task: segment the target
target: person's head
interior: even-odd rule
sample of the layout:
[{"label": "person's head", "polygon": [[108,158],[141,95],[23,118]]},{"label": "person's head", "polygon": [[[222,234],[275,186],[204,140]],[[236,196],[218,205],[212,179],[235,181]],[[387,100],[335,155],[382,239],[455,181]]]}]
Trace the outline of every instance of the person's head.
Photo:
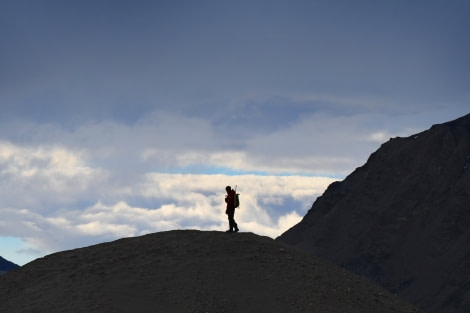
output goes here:
[{"label": "person's head", "polygon": [[231,186],[226,186],[225,190],[228,192],[231,191]]}]

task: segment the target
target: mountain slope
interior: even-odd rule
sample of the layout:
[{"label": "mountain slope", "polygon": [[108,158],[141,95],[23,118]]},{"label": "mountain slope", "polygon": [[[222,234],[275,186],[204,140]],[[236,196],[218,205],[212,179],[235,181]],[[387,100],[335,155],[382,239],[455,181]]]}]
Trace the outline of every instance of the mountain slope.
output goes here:
[{"label": "mountain slope", "polygon": [[7,260],[0,256],[0,274],[4,273],[8,271],[19,267],[18,265],[14,263]]},{"label": "mountain slope", "polygon": [[157,233],[139,237],[122,239],[116,241],[50,255],[0,276],[0,312],[133,312],[268,312],[272,313],[301,312],[374,312],[418,312],[414,308],[380,288],[355,275],[298,250],[276,242],[272,239],[248,233],[229,234],[218,232],[204,232],[187,230]]},{"label": "mountain slope", "polygon": [[470,213],[470,114],[454,121],[434,126],[424,132],[405,138],[395,138],[384,144],[372,155],[364,166],[358,168],[343,181],[331,184],[322,196],[317,199],[301,222],[280,236],[277,240],[294,246],[314,254],[370,279],[428,312],[470,312]]}]

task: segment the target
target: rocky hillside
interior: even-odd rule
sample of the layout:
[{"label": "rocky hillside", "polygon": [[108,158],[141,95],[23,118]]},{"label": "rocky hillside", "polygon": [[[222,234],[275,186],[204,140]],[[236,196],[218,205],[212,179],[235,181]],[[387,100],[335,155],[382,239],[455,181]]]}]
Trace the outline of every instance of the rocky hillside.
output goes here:
[{"label": "rocky hillside", "polygon": [[470,129],[470,114],[454,121],[433,126],[427,131],[405,138],[392,139],[371,155],[366,164],[358,168],[343,181],[331,184],[322,196],[317,199],[303,220],[276,240],[295,246],[368,278],[428,312],[451,313],[470,312]]},{"label": "rocky hillside", "polygon": [[204,232],[187,230],[158,233],[106,243],[50,255],[0,276],[0,313],[42,312],[98,312],[102,313],[111,312],[224,312],[257,313],[261,312],[280,313],[292,312],[365,313],[419,312],[399,298],[371,284],[366,280],[308,254],[268,238],[248,233],[229,234],[220,232]]},{"label": "rocky hillside", "polygon": [[19,267],[18,265],[14,263],[7,260],[0,256],[0,274],[2,274],[8,271]]}]

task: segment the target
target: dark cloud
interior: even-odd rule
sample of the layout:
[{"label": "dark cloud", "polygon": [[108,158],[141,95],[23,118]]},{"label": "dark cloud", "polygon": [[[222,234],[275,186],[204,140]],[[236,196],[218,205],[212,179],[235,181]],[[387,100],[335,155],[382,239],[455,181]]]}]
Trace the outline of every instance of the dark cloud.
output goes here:
[{"label": "dark cloud", "polygon": [[[436,104],[453,100],[461,102],[467,99],[469,43],[465,31],[469,25],[464,13],[469,4],[460,1],[420,3],[399,1],[387,4],[364,1],[351,4],[344,2],[307,2],[285,3],[281,1],[232,3],[211,1],[199,3],[188,2],[176,4],[168,2],[82,1],[8,2],[2,13],[0,77],[1,103],[3,116],[27,117],[33,120],[77,125],[88,120],[112,119],[132,123],[147,113],[159,109],[179,113],[211,116],[215,112],[222,114],[223,108],[242,98],[244,107],[253,106],[241,113],[249,120],[248,114],[256,115],[260,100],[266,109],[260,118],[251,118],[257,124],[279,124],[280,116],[291,117],[305,112],[287,104],[282,108],[274,99],[308,93],[344,97],[386,98],[396,107],[407,107],[423,103],[432,109]],[[310,110],[316,110],[317,103],[312,103]]]}]

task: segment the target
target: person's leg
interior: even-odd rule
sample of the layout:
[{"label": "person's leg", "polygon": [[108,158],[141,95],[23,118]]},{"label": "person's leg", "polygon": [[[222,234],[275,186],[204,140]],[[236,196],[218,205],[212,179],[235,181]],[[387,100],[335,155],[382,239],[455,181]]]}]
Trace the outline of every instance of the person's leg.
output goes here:
[{"label": "person's leg", "polygon": [[233,225],[232,223],[235,232],[238,232],[239,230],[237,224],[234,219],[234,214],[232,215],[232,219]]},{"label": "person's leg", "polygon": [[226,232],[233,232],[234,224],[235,223],[234,218],[234,212],[228,212],[228,216],[229,226],[229,230]]}]

